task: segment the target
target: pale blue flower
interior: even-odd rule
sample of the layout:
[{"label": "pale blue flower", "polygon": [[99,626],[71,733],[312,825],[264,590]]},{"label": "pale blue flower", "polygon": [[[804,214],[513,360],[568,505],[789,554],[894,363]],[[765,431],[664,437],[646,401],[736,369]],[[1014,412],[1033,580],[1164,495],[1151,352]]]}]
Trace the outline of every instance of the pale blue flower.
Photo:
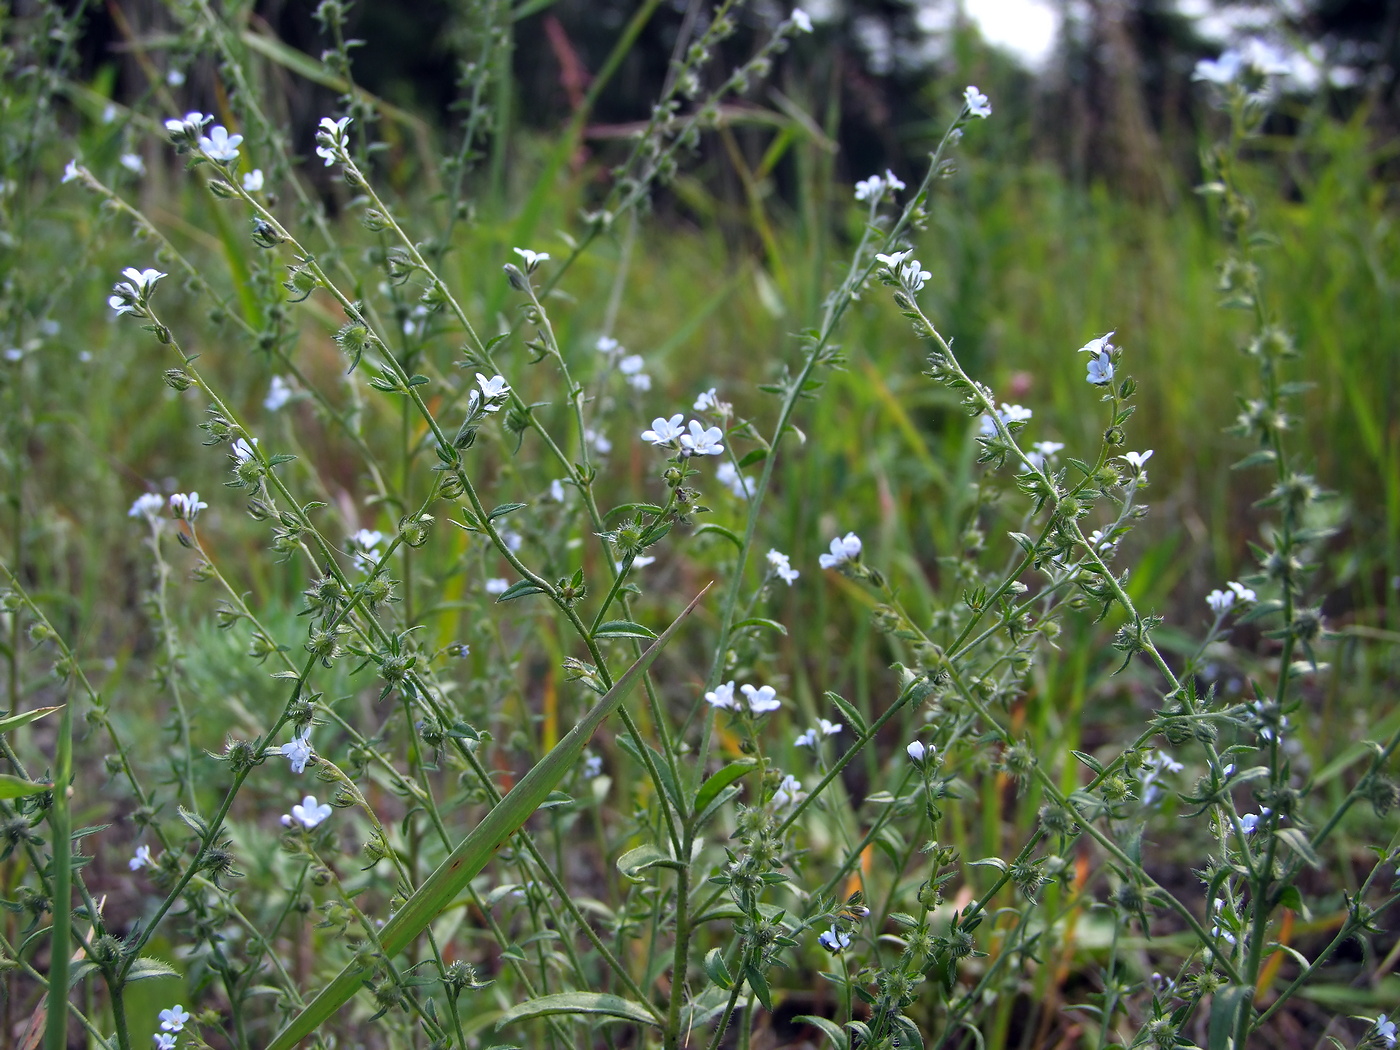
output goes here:
[{"label": "pale blue flower", "polygon": [[238,158],[238,147],[243,140],[243,136],[237,134],[231,135],[223,125],[215,125],[208,134],[199,138],[200,149],[213,160],[221,162],[231,162]]},{"label": "pale blue flower", "polygon": [[303,773],[308,762],[314,751],[309,741],[309,728],[302,730],[296,734],[291,742],[281,746],[279,753],[290,760],[291,771],[295,774]]},{"label": "pale blue flower", "polygon": [[269,411],[277,411],[286,405],[294,395],[294,388],[281,375],[273,375],[268,392],[263,402],[264,408]]},{"label": "pale blue flower", "polygon": [[802,784],[795,776],[785,775],[772,799],[773,808],[780,810],[796,804],[806,797],[806,793],[802,789]]},{"label": "pale blue flower", "polygon": [[684,431],[683,423],[684,415],[677,413],[668,420],[659,416],[653,420],[652,429],[642,432],[641,438],[656,445],[673,447],[676,441]]},{"label": "pale blue flower", "polygon": [[165,505],[165,499],[157,493],[145,493],[135,499],[128,512],[128,517],[144,517],[148,520],[154,521],[161,510]]},{"label": "pale blue flower", "polygon": [[1210,592],[1206,598],[1207,604],[1215,615],[1220,616],[1224,615],[1235,602],[1235,594],[1231,591],[1223,591],[1216,589]]},{"label": "pale blue flower", "polygon": [[242,174],[242,185],[246,192],[251,193],[256,193],[261,191],[264,187],[264,177],[262,169],[258,168]]},{"label": "pale blue flower", "polygon": [[966,87],[964,96],[965,104],[970,116],[984,119],[991,115],[992,109],[987,96],[979,91],[975,86],[970,85]]},{"label": "pale blue flower", "polygon": [[282,824],[289,827],[298,822],[306,830],[313,829],[325,820],[332,814],[333,810],[331,804],[318,804],[316,797],[312,795],[306,795],[301,804],[294,805],[291,809],[291,813],[282,817]]},{"label": "pale blue flower", "polygon": [[208,504],[199,500],[199,495],[196,491],[188,494],[178,493],[172,494],[169,498],[169,503],[175,518],[192,522],[196,519],[200,510],[207,508]]},{"label": "pale blue flower", "polygon": [[821,946],[830,953],[837,954],[849,948],[851,941],[850,935],[841,930],[834,924],[830,929],[820,934],[818,939]]},{"label": "pale blue flower", "polygon": [[765,714],[781,708],[781,701],[777,699],[774,687],[767,685],[757,688],[745,682],[740,688],[746,697],[750,711],[754,714]]},{"label": "pale blue flower", "polygon": [[766,556],[767,561],[772,567],[775,574],[790,586],[794,583],[801,573],[791,567],[789,557],[774,549],[770,549]]},{"label": "pale blue flower", "polygon": [[723,433],[719,427],[706,427],[696,419],[689,422],[689,433],[681,435],[679,439],[683,452],[689,455],[717,455],[725,451],[721,440]]},{"label": "pale blue flower", "polygon": [[930,751],[921,741],[915,740],[909,743],[906,747],[906,753],[915,763],[922,764]]},{"label": "pale blue flower", "polygon": [[541,263],[550,259],[550,254],[542,252],[536,252],[528,249],[514,248],[514,252],[521,256],[526,272],[533,273]]},{"label": "pale blue flower", "polygon": [[860,556],[862,549],[862,542],[854,532],[848,532],[845,537],[837,537],[832,540],[829,547],[830,553],[825,553],[819,556],[820,567],[824,569],[834,568],[846,562],[855,560]]},{"label": "pale blue flower", "polygon": [[1114,366],[1107,354],[1101,354],[1090,358],[1087,364],[1087,371],[1086,380],[1093,385],[1108,385],[1114,378]]},{"label": "pale blue flower", "polygon": [[717,709],[738,709],[738,705],[734,697],[734,680],[717,685],[714,691],[706,692],[705,699],[711,706]]},{"label": "pale blue flower", "polygon": [[177,1004],[169,1009],[161,1010],[159,1014],[160,1026],[163,1031],[175,1033],[182,1031],[186,1022],[190,1020],[192,1015],[185,1010],[181,1004]]},{"label": "pale blue flower", "polygon": [[155,861],[151,853],[151,847],[148,845],[140,845],[136,850],[134,855],[128,862],[129,870],[135,871],[148,867],[154,867]]}]

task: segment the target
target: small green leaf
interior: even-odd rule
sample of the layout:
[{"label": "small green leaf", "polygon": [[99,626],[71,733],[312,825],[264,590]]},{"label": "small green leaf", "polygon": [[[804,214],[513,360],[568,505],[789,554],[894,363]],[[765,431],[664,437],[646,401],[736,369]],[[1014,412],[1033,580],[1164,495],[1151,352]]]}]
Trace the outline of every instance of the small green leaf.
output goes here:
[{"label": "small green leaf", "polygon": [[1228,985],[1214,992],[1208,1026],[1207,1050],[1242,1050],[1233,1044],[1239,1010],[1248,1008],[1254,989],[1246,985]]},{"label": "small green leaf", "polygon": [[740,459],[738,466],[742,469],[762,461],[768,456],[768,450],[761,448],[757,448],[752,450]]},{"label": "small green leaf", "polygon": [[487,521],[493,521],[498,518],[503,517],[517,510],[527,507],[529,504],[516,502],[504,504],[488,512],[487,517]]},{"label": "small green leaf", "polygon": [[126,978],[128,982],[146,979],[168,977],[181,977],[180,973],[162,960],[149,957],[142,957],[133,962]]},{"label": "small green leaf", "polygon": [[496,1025],[497,1030],[517,1021],[555,1014],[601,1014],[660,1028],[659,1018],[643,1005],[616,995],[585,992],[563,992],[544,996],[521,1003],[504,1012]]},{"label": "small green leaf", "polygon": [[849,1040],[845,1032],[834,1022],[827,1018],[814,1015],[803,1015],[794,1017],[794,1021],[809,1024],[819,1029],[831,1042],[839,1050],[848,1050]]},{"label": "small green leaf", "polygon": [[61,709],[64,705],[39,708],[16,714],[0,719],[0,733],[4,733],[29,723]]},{"label": "small green leaf", "polygon": [[730,990],[733,986],[733,979],[723,959],[723,951],[719,948],[712,948],[704,958],[704,968],[713,983],[726,990]]},{"label": "small green leaf", "polygon": [[634,883],[642,883],[646,880],[641,873],[655,866],[672,864],[671,858],[656,846],[647,844],[628,851],[621,855],[616,862],[616,867],[623,877]]},{"label": "small green leaf", "polygon": [[772,1011],[771,993],[765,976],[759,968],[752,964],[747,964],[744,968],[745,977],[750,987],[765,1010]]},{"label": "small green leaf", "polygon": [[1316,869],[1321,867],[1320,859],[1314,851],[1306,834],[1299,828],[1276,828],[1273,835],[1280,840],[1307,863],[1311,867]]},{"label": "small green leaf", "polygon": [[1080,751],[1072,750],[1071,753],[1074,757],[1096,774],[1101,774],[1105,771],[1102,764],[1092,756]]},{"label": "small green leaf", "polygon": [[499,603],[535,594],[545,593],[544,589],[531,581],[527,580],[522,580],[511,586],[497,597],[496,602]]},{"label": "small green leaf", "polygon": [[0,799],[10,799],[35,795],[51,789],[51,784],[34,782],[20,777],[8,774],[0,774]]},{"label": "small green leaf", "polygon": [[550,792],[546,799],[542,802],[538,808],[542,810],[560,807],[572,806],[575,800],[567,794],[561,791],[556,790]]},{"label": "small green leaf", "polygon": [[857,735],[864,735],[867,731],[868,726],[866,720],[856,708],[838,694],[829,691],[824,694],[826,699],[839,710]]},{"label": "small green leaf", "polygon": [[411,387],[429,384],[430,378],[421,374],[415,374],[409,378],[407,385]]},{"label": "small green leaf", "polygon": [[656,635],[647,628],[634,622],[622,620],[603,622],[593,633],[593,638],[638,638],[648,640],[656,639]]},{"label": "small green leaf", "polygon": [[724,789],[751,770],[757,765],[757,760],[752,758],[743,758],[728,764],[707,779],[702,785],[696,795],[694,811],[701,814],[719,794]]}]

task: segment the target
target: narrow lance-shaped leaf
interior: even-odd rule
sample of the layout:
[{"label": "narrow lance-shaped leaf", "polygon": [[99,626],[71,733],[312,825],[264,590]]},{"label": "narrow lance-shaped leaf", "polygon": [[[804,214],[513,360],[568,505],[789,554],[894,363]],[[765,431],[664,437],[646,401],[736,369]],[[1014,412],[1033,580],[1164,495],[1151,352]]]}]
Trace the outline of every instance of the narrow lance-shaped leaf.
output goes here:
[{"label": "narrow lance-shaped leaf", "polygon": [[[708,585],[549,753],[527,772],[511,792],[504,797],[411,896],[380,931],[379,941],[388,954],[395,955],[409,945],[456,897],[514,832],[538,809],[565,774],[574,767],[597,728],[621,702],[705,594]],[[269,1042],[266,1050],[289,1050],[338,1011],[361,986],[365,972],[352,962]]]}]

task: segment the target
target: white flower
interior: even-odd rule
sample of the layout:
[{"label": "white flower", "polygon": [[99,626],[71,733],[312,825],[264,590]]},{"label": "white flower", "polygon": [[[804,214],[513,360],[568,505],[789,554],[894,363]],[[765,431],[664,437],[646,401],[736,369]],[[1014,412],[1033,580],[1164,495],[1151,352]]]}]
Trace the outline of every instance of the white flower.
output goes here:
[{"label": "white flower", "polygon": [[176,1039],[174,1034],[163,1032],[153,1034],[154,1046],[155,1050],[175,1050],[176,1046]]},{"label": "white flower", "polygon": [[500,535],[503,543],[512,552],[519,551],[524,543],[524,538],[520,533],[513,530],[506,529],[501,531]]},{"label": "white flower", "polygon": [[295,774],[300,774],[304,772],[307,762],[314,752],[309,740],[309,728],[302,730],[296,734],[291,742],[281,746],[279,753],[290,760],[291,771]]},{"label": "white flower", "polygon": [[484,589],[487,594],[496,595],[502,594],[509,589],[510,584],[505,578],[491,578],[485,581]]},{"label": "white flower", "polygon": [[584,434],[585,442],[593,446],[596,451],[601,455],[606,455],[611,452],[613,446],[610,440],[603,434],[591,428],[586,428]]},{"label": "white flower", "polygon": [[556,479],[551,481],[549,489],[550,498],[556,502],[563,503],[567,497],[562,480]]},{"label": "white flower", "polygon": [[1086,381],[1093,385],[1108,385],[1114,378],[1114,367],[1108,355],[1104,354],[1089,358],[1087,365]]},{"label": "white flower", "polygon": [[269,411],[277,411],[286,405],[294,395],[294,388],[281,375],[273,375],[268,392],[263,402],[264,408]]},{"label": "white flower", "polygon": [[720,401],[717,396],[717,389],[712,387],[697,396],[693,406],[693,411],[698,412],[713,411],[722,415],[726,413],[730,406],[726,403]]},{"label": "white flower", "polygon": [[1153,450],[1147,450],[1146,452],[1140,453],[1132,451],[1117,457],[1125,461],[1132,469],[1134,480],[1144,483],[1148,482],[1145,464],[1153,456]]},{"label": "white flower", "polygon": [[772,802],[775,809],[782,809],[799,802],[806,797],[806,793],[802,791],[802,784],[795,776],[785,775],[773,797]]},{"label": "white flower", "polygon": [[885,172],[884,179],[885,185],[893,192],[903,191],[906,187],[905,183],[893,174],[891,170],[887,168]]},{"label": "white flower", "polygon": [[1193,81],[1205,81],[1221,85],[1232,83],[1238,78],[1243,68],[1242,56],[1235,49],[1228,49],[1215,60],[1201,59],[1196,63],[1192,76]]},{"label": "white flower", "polygon": [[1117,330],[1111,330],[1102,336],[1091,340],[1079,349],[1078,353],[1088,353],[1094,357],[1110,353],[1117,348],[1110,340]]},{"label": "white flower", "polygon": [[689,424],[689,433],[681,435],[679,440],[683,451],[689,455],[717,455],[725,451],[721,440],[723,433],[718,426],[706,428],[700,421],[691,420]]},{"label": "white flower", "polygon": [[1227,585],[1229,589],[1233,592],[1235,598],[1241,603],[1251,603],[1257,600],[1257,596],[1255,591],[1245,586],[1237,581],[1230,581]]},{"label": "white flower", "polygon": [[1222,616],[1234,604],[1235,594],[1231,591],[1222,591],[1216,588],[1207,595],[1206,600],[1208,605],[1217,616]]},{"label": "white flower", "polygon": [[851,936],[841,930],[834,924],[830,929],[820,934],[818,939],[821,946],[830,953],[837,954],[848,948],[851,943]]},{"label": "white flower", "polygon": [[258,438],[253,438],[251,444],[243,436],[234,440],[231,445],[231,454],[238,463],[245,463],[255,458],[255,449],[258,442]]},{"label": "white flower", "polygon": [[795,739],[794,745],[798,747],[815,747],[817,742],[817,731],[814,729],[809,729]]},{"label": "white flower", "polygon": [[652,429],[642,432],[641,438],[656,445],[672,447],[684,430],[682,423],[684,416],[678,413],[668,419],[658,417],[652,421]]},{"label": "white flower", "polygon": [[531,250],[519,248],[514,248],[514,252],[521,256],[527,273],[533,273],[541,263],[550,259],[549,253],[538,253]]},{"label": "white flower", "polygon": [[64,174],[61,180],[62,183],[67,183],[81,177],[81,169],[76,159],[72,159],[66,163]]},{"label": "white flower", "polygon": [[861,540],[852,532],[848,532],[845,537],[837,537],[832,540],[829,547],[830,553],[820,555],[819,560],[820,567],[824,569],[834,568],[844,563],[858,558],[862,550]]},{"label": "white flower", "polygon": [[636,390],[645,391],[651,389],[651,377],[642,370],[645,366],[645,360],[641,355],[633,354],[622,358],[618,364],[619,371],[627,378],[627,382]]},{"label": "white flower", "polygon": [[148,520],[153,521],[165,504],[165,499],[157,493],[145,493],[135,499],[128,512],[128,517],[144,517]]},{"label": "white flower", "polygon": [[790,586],[791,586],[800,575],[799,571],[791,568],[789,556],[771,548],[766,557],[768,562],[773,568],[775,574]]},{"label": "white flower", "polygon": [[1375,1019],[1375,1036],[1382,1041],[1387,1050],[1392,1050],[1396,1047],[1397,1039],[1397,1027],[1395,1022],[1388,1019],[1386,1014],[1381,1014]]},{"label": "white flower", "polygon": [[367,572],[373,569],[381,557],[379,547],[385,538],[381,532],[362,528],[349,538],[349,542],[353,559],[358,566]]},{"label": "white flower", "polygon": [[192,111],[185,114],[183,118],[176,118],[168,119],[163,123],[173,139],[180,141],[191,141],[196,137],[206,124],[213,120],[212,116],[205,115],[198,111]]},{"label": "white flower", "polygon": [[181,1004],[177,1004],[169,1009],[161,1010],[159,1014],[160,1026],[163,1031],[170,1032],[179,1032],[183,1030],[185,1023],[189,1021],[192,1015],[185,1011]]},{"label": "white flower", "polygon": [[[1018,405],[1003,402],[997,412],[997,416],[1004,426],[1010,427],[1012,425],[1026,422],[1033,418],[1033,410]],[[989,414],[984,413],[980,418],[980,434],[984,437],[992,437],[996,435],[997,429],[995,423]]]},{"label": "white flower", "polygon": [[301,804],[294,805],[291,809],[291,814],[282,816],[282,822],[284,826],[292,826],[294,822],[300,823],[303,828],[307,830],[313,829],[331,815],[333,807],[329,804],[318,804],[314,795],[306,795]]},{"label": "white flower", "polygon": [[922,269],[921,264],[916,260],[912,260],[901,268],[899,276],[901,282],[909,291],[914,292],[920,291],[931,276],[931,272]]},{"label": "white flower", "polygon": [[992,114],[992,109],[987,96],[981,93],[975,86],[970,85],[965,88],[964,96],[965,104],[970,116],[984,119]]},{"label": "white flower", "polygon": [[155,861],[151,853],[151,849],[149,845],[140,845],[136,850],[134,855],[128,862],[129,870],[136,871],[146,867],[154,867]]},{"label": "white flower", "polygon": [[906,745],[906,752],[913,761],[922,764],[929,750],[921,741],[915,740]]},{"label": "white flower", "polygon": [[897,273],[904,260],[913,253],[913,249],[912,248],[888,254],[876,253],[875,260],[893,272]]},{"label": "white flower", "polygon": [[200,136],[199,141],[200,149],[213,160],[221,162],[231,162],[238,158],[238,147],[243,140],[243,136],[236,134],[231,136],[223,125],[215,125],[207,136]]},{"label": "white flower", "polygon": [[1112,550],[1115,542],[1112,538],[1108,537],[1103,530],[1096,529],[1092,531],[1088,538],[1088,545],[1095,551],[1101,554]]},{"label": "white flower", "polygon": [[822,734],[826,736],[836,735],[842,732],[844,724],[831,722],[823,718],[819,718],[819,723]]},{"label": "white flower", "polygon": [[200,510],[206,508],[208,504],[199,500],[198,492],[192,492],[188,494],[178,493],[172,494],[169,498],[169,503],[175,518],[192,522],[196,519]]},{"label": "white flower", "polygon": [[595,345],[596,350],[610,358],[614,356],[622,349],[617,339],[605,335],[598,338]]},{"label": "white flower", "polygon": [[511,390],[503,376],[497,375],[488,380],[482,373],[476,373],[476,378],[485,402],[485,411],[490,412],[498,411],[501,406],[499,402],[503,402]]},{"label": "white flower", "polygon": [[752,492],[752,481],[742,476],[732,462],[726,460],[720,463],[715,472],[716,480],[727,487],[737,498],[748,499]]},{"label": "white flower", "polygon": [[139,270],[133,267],[127,267],[121,273],[129,280],[116,283],[113,288],[114,293],[109,299],[109,306],[118,314],[129,313],[144,315],[146,301],[152,293],[157,282],[168,275],[151,268]]},{"label": "white flower", "polygon": [[1034,443],[1031,451],[1027,454],[1027,458],[1036,469],[1044,469],[1045,466],[1053,464],[1058,453],[1065,447],[1063,443],[1052,441],[1040,441]]},{"label": "white flower", "polygon": [[[1218,920],[1211,927],[1211,935],[1221,938],[1231,945],[1237,944],[1237,939],[1234,934],[1230,932],[1221,925]],[[1226,918],[1223,914],[1226,904],[1223,898],[1216,898],[1213,904],[1212,913],[1220,913],[1222,918]]]},{"label": "white flower", "polygon": [[183,86],[186,81],[186,76],[184,72],[178,69],[172,68],[167,73],[166,78],[166,82],[168,86],[175,88]]},{"label": "white flower", "polygon": [[881,175],[873,175],[857,183],[854,191],[855,199],[859,201],[870,200],[878,200],[885,190],[885,181]]},{"label": "white flower", "polygon": [[754,714],[764,714],[781,708],[781,702],[776,697],[776,690],[771,686],[767,685],[757,688],[746,683],[741,686],[741,690],[747,698],[750,711]]},{"label": "white flower", "polygon": [[123,153],[119,158],[119,162],[125,169],[139,176],[145,174],[145,167],[143,159],[139,154],[131,153]]},{"label": "white flower", "polygon": [[242,184],[245,191],[249,193],[256,193],[261,191],[264,187],[264,176],[261,168],[257,168],[242,175]]},{"label": "white flower", "polygon": [[813,26],[809,15],[801,8],[795,8],[790,17],[792,24],[799,33],[809,34],[813,32]]},{"label": "white flower", "polygon": [[351,122],[351,118],[345,117],[335,120],[325,116],[320,121],[316,135],[318,146],[316,150],[317,155],[323,158],[327,167],[338,161],[347,143],[346,129]]},{"label": "white flower", "polygon": [[639,555],[634,557],[631,563],[631,569],[637,569],[644,568],[652,564],[657,560],[655,556]]},{"label": "white flower", "polygon": [[734,682],[731,681],[717,685],[714,691],[706,692],[705,699],[711,706],[717,709],[739,709],[734,697]]}]

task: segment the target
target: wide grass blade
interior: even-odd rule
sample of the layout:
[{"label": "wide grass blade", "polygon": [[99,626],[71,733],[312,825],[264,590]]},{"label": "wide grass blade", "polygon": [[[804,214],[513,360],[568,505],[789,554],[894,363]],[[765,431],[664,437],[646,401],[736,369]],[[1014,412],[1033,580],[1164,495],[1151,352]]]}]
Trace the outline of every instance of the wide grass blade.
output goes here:
[{"label": "wide grass blade", "polygon": [[[584,717],[517,784],[410,897],[380,931],[380,944],[389,955],[397,954],[416,938],[457,896],[514,832],[531,816],[568,771],[577,763],[595,731],[630,691],[708,589],[708,584],[673,622]],[[303,1009],[268,1045],[267,1050],[289,1050],[343,1006],[361,986],[365,971],[352,962]]]}]

